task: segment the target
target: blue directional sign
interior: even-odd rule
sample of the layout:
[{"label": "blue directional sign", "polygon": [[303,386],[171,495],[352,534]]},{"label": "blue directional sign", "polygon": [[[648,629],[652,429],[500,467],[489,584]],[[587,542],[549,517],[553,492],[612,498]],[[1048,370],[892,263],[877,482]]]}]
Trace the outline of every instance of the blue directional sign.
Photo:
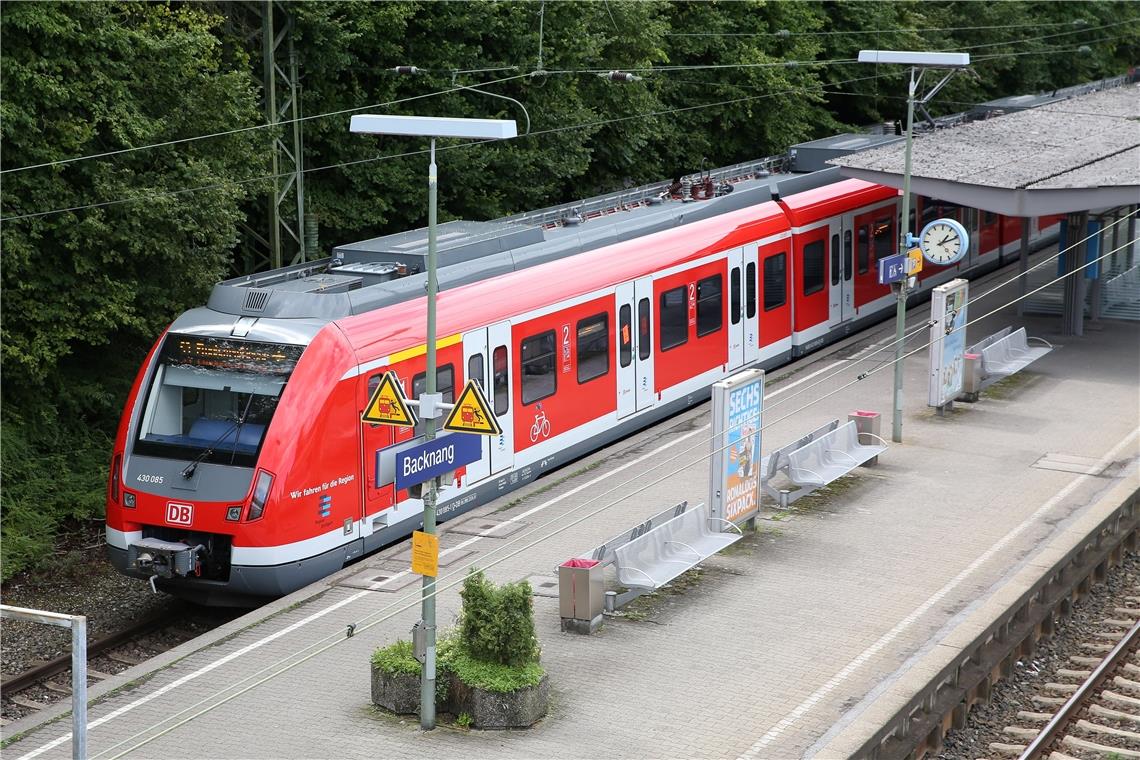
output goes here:
[{"label": "blue directional sign", "polygon": [[481,439],[478,435],[453,433],[432,440],[396,453],[395,466],[395,485],[398,490],[403,490],[480,459],[482,451]]},{"label": "blue directional sign", "polygon": [[907,275],[907,254],[898,254],[882,258],[878,260],[878,280],[879,284],[887,284],[903,280]]}]

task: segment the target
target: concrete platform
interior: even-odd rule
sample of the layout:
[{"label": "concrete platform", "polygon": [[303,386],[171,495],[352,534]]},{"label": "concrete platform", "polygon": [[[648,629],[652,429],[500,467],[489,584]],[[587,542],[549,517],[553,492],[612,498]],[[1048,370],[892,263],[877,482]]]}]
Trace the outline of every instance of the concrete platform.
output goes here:
[{"label": "concrete platform", "polygon": [[[558,600],[541,592],[534,597],[538,631],[553,690],[551,714],[531,730],[509,732],[419,731],[418,722],[382,716],[370,706],[368,657],[375,648],[406,636],[418,616],[418,582],[408,583],[401,559],[408,547],[399,545],[91,689],[89,756],[253,758],[592,757],[829,757],[871,730],[888,697],[922,675],[923,654],[945,645],[978,607],[1013,592],[1067,532],[1100,507],[1099,498],[1124,482],[1137,482],[1140,324],[1109,321],[1093,323],[1084,337],[1060,339],[1058,319],[1017,320],[1011,308],[969,331],[972,340],[1013,322],[1059,347],[1017,376],[941,418],[925,405],[926,351],[907,359],[904,441],[824,494],[801,500],[791,514],[768,513],[758,531],[621,618],[608,618],[600,633],[589,637],[559,633]],[[498,581],[550,579],[556,565],[680,500],[701,503],[707,499],[708,405],[704,405],[573,465],[478,512],[457,531],[444,530],[442,545],[456,560],[441,569],[440,624],[449,625],[460,608],[456,587],[473,563]],[[891,369],[873,350],[892,338],[892,322],[769,375],[765,452],[856,408],[881,410],[889,432]],[[69,722],[45,723],[50,714],[3,727],[6,757],[70,757]],[[1012,296],[1015,285],[980,303],[991,308]],[[927,304],[911,310],[917,327],[930,313]],[[878,367],[884,368],[827,398],[820,398]]]}]

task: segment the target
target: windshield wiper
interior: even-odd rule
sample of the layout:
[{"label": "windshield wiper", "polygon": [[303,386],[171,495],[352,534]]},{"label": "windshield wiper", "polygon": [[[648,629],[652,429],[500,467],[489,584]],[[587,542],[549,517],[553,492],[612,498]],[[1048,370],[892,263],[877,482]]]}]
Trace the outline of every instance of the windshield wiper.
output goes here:
[{"label": "windshield wiper", "polygon": [[184,468],[181,470],[181,474],[184,479],[190,479],[194,474],[198,465],[213,453],[216,446],[237,429],[240,429],[241,419],[232,422],[229,427],[198,455]]},{"label": "windshield wiper", "polygon": [[231,459],[230,464],[232,465],[235,459],[240,437],[240,433],[248,415],[251,404],[254,397],[254,393],[250,393],[242,413],[238,419],[236,430],[234,437],[234,444],[231,453]]}]

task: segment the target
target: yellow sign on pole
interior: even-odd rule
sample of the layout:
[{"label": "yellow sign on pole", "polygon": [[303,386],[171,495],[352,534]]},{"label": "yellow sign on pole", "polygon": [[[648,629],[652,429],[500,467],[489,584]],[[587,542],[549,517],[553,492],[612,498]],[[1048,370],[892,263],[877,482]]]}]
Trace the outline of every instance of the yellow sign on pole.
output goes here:
[{"label": "yellow sign on pole", "polygon": [[443,429],[454,432],[469,433],[496,436],[502,433],[501,427],[494,416],[478,384],[473,380],[469,380],[443,425]]},{"label": "yellow sign on pole", "polygon": [[923,257],[920,248],[913,248],[908,251],[907,274],[914,275],[922,271],[923,267]]},{"label": "yellow sign on pole", "polygon": [[406,400],[401,385],[392,371],[384,373],[382,380],[373,393],[361,417],[362,422],[407,427],[414,427],[417,421]]},{"label": "yellow sign on pole", "polygon": [[439,540],[437,535],[425,533],[421,531],[415,531],[412,535],[411,564],[411,572],[430,577],[436,577],[438,573]]}]

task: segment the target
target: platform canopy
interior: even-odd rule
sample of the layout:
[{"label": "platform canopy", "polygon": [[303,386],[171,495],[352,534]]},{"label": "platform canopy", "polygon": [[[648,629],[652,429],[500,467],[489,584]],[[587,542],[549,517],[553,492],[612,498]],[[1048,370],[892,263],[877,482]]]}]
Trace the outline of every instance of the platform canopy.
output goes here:
[{"label": "platform canopy", "polygon": [[[1002,116],[939,131],[914,138],[911,188],[914,193],[1010,216],[1029,217],[1123,206],[1140,202],[1140,85],[1129,84]],[[904,144],[897,143],[830,160],[846,176],[899,188],[903,186]]]}]

